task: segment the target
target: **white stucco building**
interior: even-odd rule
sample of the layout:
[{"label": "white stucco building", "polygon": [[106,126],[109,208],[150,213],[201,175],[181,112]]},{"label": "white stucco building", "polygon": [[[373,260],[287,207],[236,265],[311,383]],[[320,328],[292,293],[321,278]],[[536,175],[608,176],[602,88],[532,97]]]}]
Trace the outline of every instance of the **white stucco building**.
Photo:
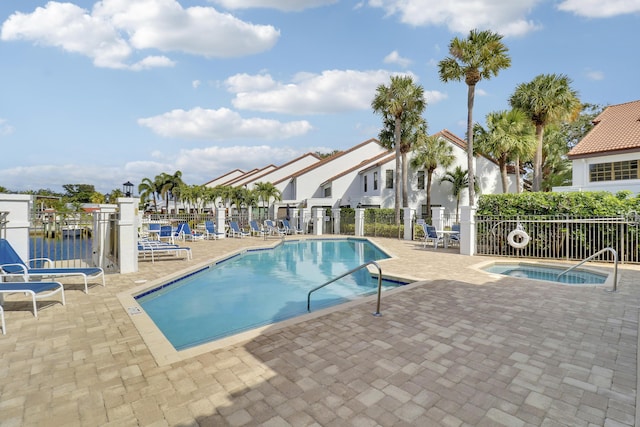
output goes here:
[{"label": "white stucco building", "polygon": [[614,193],[623,190],[629,190],[636,194],[640,193],[640,100],[621,104],[608,106],[594,120],[595,125],[575,147],[568,153],[568,157],[572,162],[572,186],[554,187],[553,191],[608,191]]}]

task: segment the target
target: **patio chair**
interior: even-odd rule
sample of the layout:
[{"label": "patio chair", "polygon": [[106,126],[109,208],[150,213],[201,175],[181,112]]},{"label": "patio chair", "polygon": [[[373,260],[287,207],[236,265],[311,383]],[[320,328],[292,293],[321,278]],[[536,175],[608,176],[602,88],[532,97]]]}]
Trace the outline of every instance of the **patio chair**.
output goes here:
[{"label": "patio chair", "polygon": [[180,223],[178,227],[177,233],[180,239],[185,240],[183,241],[189,240],[193,241],[196,240],[200,240],[204,239],[205,235],[191,230],[189,224],[185,222],[186,223]]},{"label": "patio chair", "polygon": [[460,224],[453,224],[451,228],[452,232],[448,237],[448,238],[450,242],[459,243],[460,241]]},{"label": "patio chair", "polygon": [[303,233],[303,230],[295,228],[292,227],[288,219],[283,219],[282,222],[284,229],[284,231],[288,234],[296,234]]},{"label": "patio chair", "polygon": [[[44,298],[60,293],[61,303],[65,305],[64,289],[62,284],[58,282],[52,282],[32,281],[30,282],[0,282],[0,294],[5,294],[22,293],[26,295],[30,295],[32,299],[34,316],[38,317],[36,300]],[[2,322],[3,334],[6,332],[4,320],[4,315],[2,312]]]},{"label": "patio chair", "polygon": [[209,220],[206,220],[204,224],[205,230],[205,238],[208,239],[217,239],[222,235],[224,235],[224,233],[219,233],[217,230],[216,225],[213,221]]},{"label": "patio chair", "polygon": [[21,277],[24,282],[28,282],[42,278],[58,278],[75,276],[83,278],[85,293],[88,293],[88,278],[95,279],[102,277],[102,286],[106,287],[104,272],[102,268],[98,267],[83,267],[77,268],[73,267],[65,268],[43,267],[30,267],[34,261],[47,265],[53,265],[53,261],[48,258],[31,259],[25,263],[6,239],[0,239],[0,272],[3,277]]},{"label": "patio chair", "polygon": [[286,234],[285,233],[284,229],[279,228],[272,220],[266,220],[264,221],[265,229],[266,233],[269,235],[274,235],[283,236]]},{"label": "patio chair", "polygon": [[423,224],[422,227],[423,227],[424,235],[423,248],[427,248],[426,247],[427,242],[432,241],[434,249],[437,249],[439,243],[442,242],[444,243],[443,237],[439,235],[435,227],[427,224]]},{"label": "patio chair", "polygon": [[249,222],[250,228],[250,234],[254,236],[265,236],[266,232],[265,231],[262,227],[260,227],[257,221],[258,220],[252,220]]},{"label": "patio chair", "polygon": [[165,226],[161,226],[160,231],[158,235],[158,240],[162,241],[166,241],[172,243],[174,243],[177,236],[177,234],[170,225],[163,225]]},{"label": "patio chair", "polygon": [[237,221],[230,221],[229,224],[229,229],[230,237],[238,237],[242,238],[250,235],[251,234],[241,229]]}]

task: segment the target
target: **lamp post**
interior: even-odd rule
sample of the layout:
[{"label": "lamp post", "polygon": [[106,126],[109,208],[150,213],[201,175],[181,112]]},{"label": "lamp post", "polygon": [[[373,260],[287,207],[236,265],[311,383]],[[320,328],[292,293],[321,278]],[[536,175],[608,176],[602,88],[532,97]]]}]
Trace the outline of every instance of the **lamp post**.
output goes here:
[{"label": "lamp post", "polygon": [[133,193],[133,189],[134,185],[129,181],[128,181],[123,184],[123,192],[126,198],[127,197],[132,197]]}]

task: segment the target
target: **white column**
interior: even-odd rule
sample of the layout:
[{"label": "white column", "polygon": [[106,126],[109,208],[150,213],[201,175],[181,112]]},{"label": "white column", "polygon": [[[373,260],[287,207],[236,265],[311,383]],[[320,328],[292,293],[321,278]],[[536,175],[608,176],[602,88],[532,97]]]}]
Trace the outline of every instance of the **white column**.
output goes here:
[{"label": "white column", "polygon": [[26,262],[29,258],[29,237],[30,217],[33,201],[33,197],[29,195],[8,194],[0,193],[0,212],[9,212],[5,218],[7,222],[6,227],[6,235],[2,236],[8,241],[21,258]]},{"label": "white column", "polygon": [[216,220],[215,222],[216,226],[216,231],[218,239],[222,239],[226,237],[225,228],[226,217],[225,212],[225,208],[224,207],[220,208],[216,208],[215,212]]},{"label": "white column", "polygon": [[444,212],[445,208],[443,207],[432,207],[431,209],[432,221],[431,225],[435,227],[437,231],[438,230],[444,230]]},{"label": "white column", "polygon": [[138,272],[138,254],[137,250],[138,230],[138,226],[137,222],[138,216],[138,207],[140,200],[139,198],[118,198],[117,202],[119,206],[120,218],[118,223],[119,231],[119,248],[120,274]]},{"label": "white column", "polygon": [[476,210],[475,208],[468,206],[462,206],[461,209],[460,236],[460,254],[472,256],[475,254],[476,234],[475,216]]},{"label": "white column", "polygon": [[363,208],[356,208],[355,211],[355,236],[363,236],[365,235],[364,230],[364,217],[365,209]]},{"label": "white column", "polygon": [[339,208],[332,208],[332,214],[334,222],[333,225],[333,233],[337,235],[341,234],[340,233],[340,217],[341,209]]},{"label": "white column", "polygon": [[413,228],[412,230],[414,215],[415,217],[415,209],[407,207],[403,207],[404,213],[404,240],[413,240]]},{"label": "white column", "polygon": [[324,208],[314,207],[316,208],[312,208],[313,233],[315,235],[322,235],[323,230],[324,214]]}]

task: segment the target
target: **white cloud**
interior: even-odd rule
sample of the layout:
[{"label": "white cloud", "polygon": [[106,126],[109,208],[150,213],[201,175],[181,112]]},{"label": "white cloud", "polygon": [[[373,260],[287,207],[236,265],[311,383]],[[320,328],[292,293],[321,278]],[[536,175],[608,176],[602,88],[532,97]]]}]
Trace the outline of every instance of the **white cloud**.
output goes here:
[{"label": "white cloud", "polygon": [[244,118],[236,112],[226,108],[222,108],[215,110],[199,108],[188,110],[177,109],[157,116],[139,119],[138,124],[149,128],[155,133],[164,137],[215,140],[223,140],[243,138],[266,139],[270,140],[283,139],[306,134],[312,129],[311,123],[304,121],[282,122],[275,120],[256,118]]},{"label": "white cloud", "polygon": [[66,51],[81,54],[91,58],[97,67],[139,70],[154,67],[173,66],[173,61],[163,56],[147,56],[131,64],[132,58],[148,49],[183,52],[208,57],[238,57],[262,52],[273,47],[279,37],[279,31],[272,26],[247,23],[229,14],[221,13],[210,7],[192,7],[184,9],[176,0],[103,0],[95,4],[91,13],[74,4],[51,1],[29,13],[15,12],[3,23],[0,35],[2,40],[26,40],[40,45],[58,47]]},{"label": "white cloud", "polygon": [[408,67],[412,62],[410,59],[401,57],[398,51],[394,50],[394,51],[387,55],[384,59],[384,63],[387,63],[396,64],[404,68]]},{"label": "white cloud", "polygon": [[199,80],[193,80],[192,82],[192,86],[195,90],[196,89],[201,85],[201,81]]},{"label": "white cloud", "polygon": [[388,15],[399,15],[401,22],[414,26],[436,25],[447,26],[452,32],[467,33],[473,28],[490,29],[506,36],[519,36],[535,30],[540,27],[526,17],[540,0],[462,0],[446,2],[439,0],[369,0],[369,6],[384,9]]},{"label": "white cloud", "polygon": [[564,0],[556,7],[560,10],[573,13],[577,15],[592,18],[605,18],[627,14],[632,14],[640,12],[640,0],[609,0],[605,1],[597,0]]},{"label": "white cloud", "polygon": [[603,80],[605,76],[604,72],[596,70],[587,70],[587,71],[586,75],[589,80],[600,81],[598,80]]},{"label": "white cloud", "polygon": [[14,132],[14,127],[10,125],[7,121],[8,120],[2,119],[0,117],[0,136],[8,135]]},{"label": "white cloud", "polygon": [[259,8],[269,8],[284,11],[300,11],[306,9],[329,5],[337,3],[338,0],[212,0],[212,2],[230,10],[238,9]]},{"label": "white cloud", "polygon": [[270,75],[264,74],[251,76],[244,74],[232,76],[225,82],[229,90],[237,95],[232,102],[236,108],[269,112],[293,114],[320,114],[369,109],[378,84],[388,84],[391,75],[396,74],[385,70],[362,71],[348,70],[327,70],[320,74],[308,73],[298,73],[288,82],[275,82]]}]

